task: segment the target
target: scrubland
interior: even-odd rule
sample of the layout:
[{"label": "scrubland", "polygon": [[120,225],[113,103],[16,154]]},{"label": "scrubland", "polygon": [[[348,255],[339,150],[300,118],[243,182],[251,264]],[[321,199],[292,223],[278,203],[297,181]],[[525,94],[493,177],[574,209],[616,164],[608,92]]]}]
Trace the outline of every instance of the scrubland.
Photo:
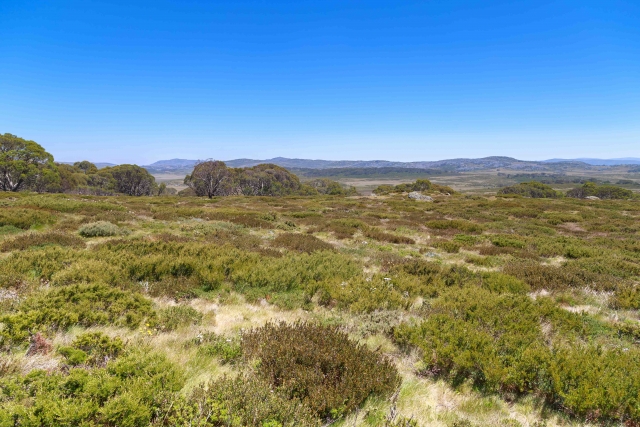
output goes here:
[{"label": "scrubland", "polygon": [[519,426],[640,425],[640,204],[636,201],[434,195],[434,203],[413,201],[400,194],[365,197],[142,197],[46,195],[0,193],[0,426],[393,426]]}]

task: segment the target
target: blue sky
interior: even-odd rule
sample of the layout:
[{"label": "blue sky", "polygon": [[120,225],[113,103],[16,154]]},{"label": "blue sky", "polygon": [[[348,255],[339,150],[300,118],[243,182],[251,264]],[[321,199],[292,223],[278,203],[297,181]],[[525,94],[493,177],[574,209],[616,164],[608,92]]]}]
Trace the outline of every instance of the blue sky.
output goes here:
[{"label": "blue sky", "polygon": [[640,1],[372,1],[189,1],[116,1],[0,0],[0,130],[38,141],[60,161],[80,160],[146,163],[169,158],[267,158],[276,156],[333,159],[435,160],[444,158],[506,155],[524,159],[563,157],[640,157]]}]

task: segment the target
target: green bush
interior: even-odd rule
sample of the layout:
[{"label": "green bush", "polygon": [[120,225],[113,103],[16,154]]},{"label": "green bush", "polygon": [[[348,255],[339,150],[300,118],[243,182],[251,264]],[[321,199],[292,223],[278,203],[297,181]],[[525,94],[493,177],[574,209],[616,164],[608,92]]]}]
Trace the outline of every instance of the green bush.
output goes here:
[{"label": "green bush", "polygon": [[628,199],[633,197],[633,192],[630,190],[615,186],[609,185],[598,185],[593,182],[587,182],[581,187],[575,188],[570,190],[566,193],[567,197],[578,198],[583,198],[593,196],[603,199]]},{"label": "green bush", "polygon": [[433,245],[437,248],[441,249],[448,253],[457,253],[460,251],[461,245],[460,243],[454,241],[442,240],[440,241],[436,241]]},{"label": "green bush", "polygon": [[198,354],[206,356],[218,358],[223,364],[232,363],[238,360],[242,353],[240,341],[237,337],[229,337],[218,335],[212,332],[208,333],[200,334],[188,343],[189,346],[196,346]]},{"label": "green bush", "polygon": [[507,263],[502,271],[525,282],[531,286],[532,290],[545,290],[550,291],[583,288],[585,287],[597,290],[615,290],[619,281],[609,276],[590,272],[583,269],[571,263],[566,263],[562,266],[543,265],[537,262],[533,261],[518,260]]},{"label": "green bush", "polygon": [[426,222],[426,227],[439,230],[459,230],[468,233],[480,233],[483,231],[483,227],[479,224],[474,223],[466,220],[434,220]]},{"label": "green bush", "polygon": [[42,426],[113,426],[134,427],[150,425],[152,421],[168,411],[176,393],[183,386],[183,378],[177,369],[162,356],[141,348],[109,361],[105,367],[92,369],[72,368],[65,372],[50,372],[35,370],[26,375],[12,375],[0,377],[0,425],[33,427]]},{"label": "green bush", "polygon": [[80,227],[78,231],[81,236],[86,237],[104,237],[115,236],[121,234],[122,230],[118,226],[106,221],[100,221],[92,223],[86,224]]},{"label": "green bush", "polygon": [[0,226],[0,236],[10,235],[19,233],[23,231],[23,230],[12,225],[2,225],[4,226]]},{"label": "green bush", "polygon": [[226,377],[195,388],[188,396],[174,400],[174,404],[169,411],[156,425],[166,426],[237,427],[320,427],[320,422],[308,408],[295,399],[289,399],[265,381],[250,375],[241,375],[235,378]]},{"label": "green bush", "polygon": [[621,286],[616,289],[609,303],[612,308],[617,309],[637,310],[640,309],[640,286],[634,286],[629,285],[625,286]]},{"label": "green bush", "polygon": [[119,337],[112,338],[100,332],[88,332],[80,335],[73,341],[71,345],[58,348],[58,353],[64,356],[70,365],[76,365],[84,363],[93,366],[105,366],[108,362],[121,354],[124,349],[124,345],[122,341]]},{"label": "green bush", "polygon": [[[547,404],[562,408],[570,414],[585,419],[603,421],[628,421],[632,425],[640,420],[640,411],[637,406],[637,397],[640,392],[640,349],[627,343],[625,347],[615,345],[608,348],[592,343],[595,336],[602,336],[610,328],[587,315],[576,315],[555,307],[548,299],[533,300],[525,295],[497,294],[475,287],[444,291],[429,307],[431,315],[419,322],[402,324],[394,329],[395,341],[404,346],[415,346],[421,349],[425,365],[425,373],[446,378],[456,386],[470,380],[479,390],[518,396],[523,393],[534,393],[544,398]],[[581,346],[575,342],[589,342]]]},{"label": "green bush", "polygon": [[526,243],[520,239],[516,237],[503,235],[492,235],[489,239],[494,246],[501,247],[506,247],[520,249],[524,248],[526,245]]},{"label": "green bush", "polygon": [[300,252],[311,253],[317,251],[330,250],[334,250],[333,245],[325,242],[312,235],[295,233],[284,233],[279,235],[273,240],[273,245]]},{"label": "green bush", "polygon": [[0,246],[0,251],[5,252],[9,252],[15,250],[24,250],[34,246],[56,245],[83,248],[85,245],[84,241],[79,237],[59,232],[36,233],[23,234],[18,236],[10,240],[4,241]]},{"label": "green bush", "polygon": [[34,226],[54,224],[55,220],[55,216],[48,212],[40,210],[23,208],[3,207],[0,211],[0,227],[5,226],[10,226],[25,230]]},{"label": "green bush", "polygon": [[106,285],[95,284],[91,285],[75,285],[53,289],[47,292],[31,295],[19,305],[16,311],[0,316],[0,321],[4,326],[0,331],[1,346],[4,347],[24,341],[29,335],[39,331],[64,330],[74,325],[88,327],[96,325],[111,325],[135,328],[146,318],[153,319],[155,315],[150,302],[141,295],[127,291],[123,291]]},{"label": "green bush", "polygon": [[537,198],[557,198],[562,196],[562,193],[554,191],[552,187],[545,184],[534,181],[517,184],[513,186],[504,187],[498,191],[497,195],[520,195],[524,197]]},{"label": "green bush", "polygon": [[385,232],[380,230],[373,227],[368,227],[364,229],[363,234],[366,237],[379,241],[397,244],[413,244],[416,242],[411,238],[407,237]]},{"label": "green bush", "polygon": [[327,327],[309,323],[299,323],[291,324],[281,323],[268,325],[251,331],[242,337],[242,351],[246,360],[258,360],[257,373],[270,384],[275,387],[290,399],[300,400],[318,416],[336,418],[357,408],[372,394],[389,395],[399,386],[399,376],[393,364],[362,346],[351,341],[346,334],[333,327]]},{"label": "green bush", "polygon": [[157,311],[157,327],[164,331],[172,331],[184,326],[197,325],[201,323],[203,317],[202,313],[187,305],[179,305],[175,306],[171,306]]}]

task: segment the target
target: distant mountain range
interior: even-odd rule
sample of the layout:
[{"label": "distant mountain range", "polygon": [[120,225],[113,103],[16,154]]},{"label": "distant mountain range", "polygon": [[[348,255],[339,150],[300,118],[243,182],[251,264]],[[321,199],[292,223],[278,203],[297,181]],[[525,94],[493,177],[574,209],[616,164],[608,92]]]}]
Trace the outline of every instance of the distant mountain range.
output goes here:
[{"label": "distant mountain range", "polygon": [[[553,159],[542,161],[524,161],[509,157],[496,156],[468,160],[464,158],[431,161],[400,162],[381,160],[348,160],[338,161],[326,160],[298,159],[279,157],[261,160],[253,159],[237,159],[224,161],[229,167],[249,167],[264,163],[272,163],[290,169],[319,169],[342,168],[399,168],[422,169],[434,169],[450,172],[460,172],[491,169],[503,169],[529,171],[556,171],[569,168],[581,167],[589,169],[594,166],[635,165],[640,164],[640,158],[612,159]],[[163,160],[144,166],[149,170],[157,173],[190,170],[199,160],[172,159],[170,160]]]},{"label": "distant mountain range", "polygon": [[[299,159],[279,157],[261,160],[253,159],[237,159],[224,161],[229,167],[249,167],[265,163],[272,163],[290,169],[314,169],[318,170],[340,168],[392,168],[423,169],[437,170],[443,172],[461,172],[492,169],[502,169],[526,171],[560,171],[571,168],[580,168],[589,169],[601,166],[640,165],[640,158],[597,159],[589,158],[567,159],[552,159],[540,161],[526,161],[504,156],[493,156],[484,158],[470,159],[462,158],[433,161],[400,162],[381,160],[345,160],[339,161],[311,159]],[[189,172],[201,160],[181,159],[170,159],[158,161],[144,167],[153,173],[176,173]],[[110,163],[95,163],[99,168],[115,165]]]},{"label": "distant mountain range", "polygon": [[554,159],[546,160],[545,162],[555,163],[562,162],[573,162],[577,161],[585,163],[591,165],[608,166],[625,165],[640,165],[640,158],[628,158],[606,159],[582,158],[577,159]]}]

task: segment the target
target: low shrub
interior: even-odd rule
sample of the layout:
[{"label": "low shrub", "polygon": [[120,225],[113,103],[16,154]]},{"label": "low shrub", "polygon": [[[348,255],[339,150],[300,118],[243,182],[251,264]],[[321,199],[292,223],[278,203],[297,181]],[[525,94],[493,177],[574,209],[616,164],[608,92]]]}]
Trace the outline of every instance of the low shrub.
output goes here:
[{"label": "low shrub", "polygon": [[279,247],[283,247],[287,249],[310,254],[310,253],[318,251],[329,250],[329,251],[334,250],[333,245],[323,241],[312,235],[296,233],[281,233],[273,241],[273,245]]},{"label": "low shrub", "polygon": [[441,241],[436,241],[433,245],[437,248],[441,249],[446,252],[449,253],[457,253],[459,252],[462,245],[460,243],[453,241],[443,240],[439,240]]},{"label": "low shrub", "polygon": [[47,292],[31,295],[19,305],[17,311],[0,316],[0,321],[4,326],[0,331],[0,346],[4,347],[24,341],[29,335],[39,331],[64,330],[74,325],[88,327],[98,325],[123,326],[135,329],[145,318],[153,319],[155,315],[150,302],[139,294],[121,290],[106,285],[94,284],[92,285],[75,285],[53,289]]},{"label": "low shrub", "polygon": [[525,247],[526,243],[520,239],[516,237],[504,235],[494,235],[489,237],[489,239],[494,246],[505,248],[505,247],[510,248],[521,249]]},{"label": "low shrub", "polygon": [[48,212],[40,210],[23,208],[3,207],[0,211],[0,227],[13,227],[25,230],[34,226],[54,224],[55,220],[55,216]]},{"label": "low shrub", "polygon": [[535,261],[523,260],[508,262],[503,269],[503,272],[519,279],[530,285],[532,290],[544,290],[551,291],[581,288],[589,288],[597,290],[606,290],[610,291],[616,289],[619,281],[610,276],[590,272],[580,268],[570,263],[566,263],[562,266],[543,265]]},{"label": "low shrub", "polygon": [[78,231],[81,236],[86,237],[104,237],[115,236],[121,234],[122,230],[116,225],[109,222],[103,221],[99,221],[92,223],[86,224],[80,227]]},{"label": "low shrub", "polygon": [[587,182],[581,186],[570,190],[566,193],[567,197],[578,198],[583,198],[593,196],[603,199],[628,199],[633,197],[633,191],[624,188],[611,185],[598,185],[593,182]]},{"label": "low shrub", "polygon": [[210,332],[200,334],[192,340],[188,342],[187,346],[196,346],[198,354],[210,357],[215,357],[219,359],[222,364],[232,363],[238,360],[242,354],[242,350],[240,345],[240,341],[238,337],[227,337]]},{"label": "low shrub", "polygon": [[480,233],[483,231],[483,227],[479,224],[474,223],[470,221],[464,220],[434,220],[426,222],[426,226],[433,229],[440,230],[457,230],[462,231],[466,233]]},{"label": "low shrub", "polygon": [[497,272],[490,272],[482,274],[482,286],[488,290],[497,293],[506,293],[525,294],[530,291],[530,286],[523,281],[515,277],[505,274]]},{"label": "low shrub", "polygon": [[18,236],[10,240],[4,241],[0,246],[0,251],[5,252],[9,252],[15,250],[24,250],[34,246],[57,245],[79,248],[83,248],[85,245],[84,241],[79,237],[59,232],[36,233],[23,234]]},{"label": "low shrub", "polygon": [[397,244],[414,244],[415,242],[412,238],[408,237],[385,232],[380,230],[373,227],[367,227],[363,232],[364,236],[375,240],[385,242]]},{"label": "low shrub", "polygon": [[353,219],[342,219],[332,221],[314,229],[309,230],[312,232],[318,231],[322,231],[333,232],[337,238],[342,239],[352,238],[357,231],[366,228],[366,224],[361,221]]},{"label": "low shrub", "polygon": [[534,181],[517,184],[513,186],[504,187],[498,191],[497,195],[520,195],[524,197],[537,198],[557,198],[562,196],[562,193],[556,191],[548,185]]},{"label": "low shrub", "polygon": [[109,361],[121,354],[124,349],[124,345],[120,337],[112,338],[100,332],[91,332],[80,335],[68,346],[62,346],[57,349],[58,353],[65,357],[66,362],[73,366],[82,364],[86,364],[92,366],[100,366],[104,367]]},{"label": "low shrub", "polygon": [[609,305],[615,309],[636,310],[640,309],[640,286],[625,285],[627,286],[621,286],[616,289],[613,296],[610,298]]},{"label": "low shrub", "polygon": [[337,418],[357,408],[372,394],[389,395],[399,386],[399,376],[393,364],[365,347],[352,342],[344,332],[340,332],[337,328],[301,322],[293,324],[268,324],[263,327],[255,329],[244,335],[242,339],[242,349],[245,360],[258,360],[257,373],[291,400],[299,400],[321,418]]},{"label": "low shrub", "polygon": [[0,236],[15,234],[22,232],[23,230],[12,225],[2,225],[4,226],[0,226]]},{"label": "low shrub", "polygon": [[225,377],[197,387],[187,396],[183,398],[176,399],[169,412],[165,415],[154,425],[171,427],[176,426],[224,427],[232,426],[255,427],[320,427],[320,422],[308,408],[296,399],[289,399],[267,382],[254,376],[245,374],[234,378]]},{"label": "low shrub", "polygon": [[104,367],[89,369],[78,367],[63,372],[35,370],[26,375],[12,375],[0,377],[0,426],[87,426],[91,425],[128,427],[147,426],[168,411],[176,393],[184,384],[182,375],[165,357],[141,348],[127,353],[108,362]]},{"label": "low shrub", "polygon": [[203,314],[188,305],[177,305],[175,306],[171,306],[157,311],[157,327],[163,331],[172,331],[184,326],[194,325],[198,325],[202,322]]}]

